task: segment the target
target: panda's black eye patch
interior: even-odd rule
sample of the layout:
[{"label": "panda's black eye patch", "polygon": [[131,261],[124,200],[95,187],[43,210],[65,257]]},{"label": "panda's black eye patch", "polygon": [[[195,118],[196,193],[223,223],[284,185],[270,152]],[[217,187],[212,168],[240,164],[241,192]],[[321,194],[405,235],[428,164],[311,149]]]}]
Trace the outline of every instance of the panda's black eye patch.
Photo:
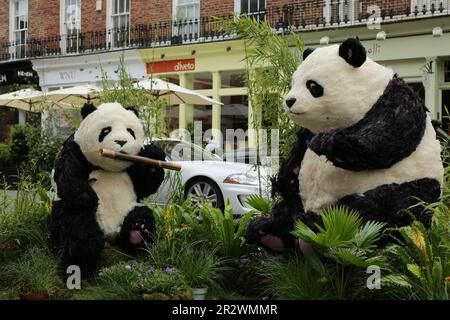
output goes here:
[{"label": "panda's black eye patch", "polygon": [[134,139],[136,139],[134,131],[132,129],[128,128],[127,131],[132,135]]},{"label": "panda's black eye patch", "polygon": [[311,80],[308,80],[306,84],[307,89],[308,89],[313,97],[318,98],[323,96],[324,94],[324,88],[315,81]]},{"label": "panda's black eye patch", "polygon": [[99,142],[102,142],[107,135],[111,132],[112,128],[110,127],[106,127],[104,128],[103,128],[99,136]]}]

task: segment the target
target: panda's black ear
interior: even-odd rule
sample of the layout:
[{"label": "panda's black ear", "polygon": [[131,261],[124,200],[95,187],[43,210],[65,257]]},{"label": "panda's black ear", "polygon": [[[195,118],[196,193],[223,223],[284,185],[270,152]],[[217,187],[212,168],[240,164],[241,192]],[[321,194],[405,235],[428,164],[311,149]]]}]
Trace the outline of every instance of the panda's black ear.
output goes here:
[{"label": "panda's black ear", "polygon": [[303,52],[303,60],[304,60],[316,49],[312,48],[306,48]]},{"label": "panda's black ear", "polygon": [[81,110],[81,114],[83,119],[85,119],[88,115],[97,110],[95,106],[92,104],[88,102],[89,103],[85,103]]},{"label": "panda's black ear", "polygon": [[367,54],[366,50],[358,38],[349,38],[341,44],[339,50],[339,54],[347,63],[356,68],[360,67],[364,64],[367,59]]},{"label": "panda's black ear", "polygon": [[138,117],[139,117],[139,114],[136,108],[132,106],[133,107],[127,107],[126,110],[131,111]]}]

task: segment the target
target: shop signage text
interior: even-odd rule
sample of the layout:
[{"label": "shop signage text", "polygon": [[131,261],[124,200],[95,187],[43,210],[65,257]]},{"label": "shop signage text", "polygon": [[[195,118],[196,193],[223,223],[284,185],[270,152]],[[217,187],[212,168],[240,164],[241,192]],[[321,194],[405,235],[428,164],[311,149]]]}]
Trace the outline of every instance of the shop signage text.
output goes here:
[{"label": "shop signage text", "polygon": [[147,63],[147,74],[151,74],[177,72],[183,72],[194,71],[196,68],[196,64],[195,59],[181,59],[177,60],[159,61]]}]

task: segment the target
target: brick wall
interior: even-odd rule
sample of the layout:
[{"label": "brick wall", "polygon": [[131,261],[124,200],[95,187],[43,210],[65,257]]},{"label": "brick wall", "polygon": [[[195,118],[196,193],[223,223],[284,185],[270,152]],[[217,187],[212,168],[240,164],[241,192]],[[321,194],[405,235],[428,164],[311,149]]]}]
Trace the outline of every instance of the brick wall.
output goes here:
[{"label": "brick wall", "polygon": [[102,11],[96,11],[96,0],[81,0],[82,7],[81,12],[81,28],[82,32],[96,32],[105,30],[106,25],[107,0],[102,0]]},{"label": "brick wall", "polygon": [[145,25],[160,22],[164,22],[172,19],[172,1],[168,0],[145,0],[147,1],[139,0],[137,1],[133,0],[131,6],[131,25],[138,25],[143,24]]},{"label": "brick wall", "polygon": [[[280,21],[288,20],[290,24],[303,25],[319,23],[323,23],[323,1],[315,0],[267,0],[267,4],[271,17],[270,23],[275,24]],[[29,0],[29,38],[58,36],[60,32],[60,0]],[[157,23],[167,21],[172,18],[172,0],[131,0],[131,24],[136,25]],[[82,0],[82,11],[81,18],[82,32],[103,32],[106,28],[107,0],[102,0],[102,11],[96,11],[96,0]],[[360,11],[365,18],[371,14],[367,12],[367,5],[372,4],[379,5],[384,14],[391,12],[395,14],[403,14],[410,10],[410,0],[378,0],[366,1],[360,0]],[[202,17],[228,15],[234,11],[234,0],[201,0],[200,14]],[[0,42],[9,41],[9,10],[10,0],[0,0]],[[283,10],[283,6],[288,4],[289,10]],[[331,0],[336,4],[338,0]],[[215,28],[208,24],[208,28]]]},{"label": "brick wall", "polygon": [[48,0],[44,1],[40,0],[28,0],[28,19],[29,23],[28,32],[28,38],[52,37],[60,35],[60,0]]},{"label": "brick wall", "polygon": [[0,0],[0,42],[5,42],[9,40],[9,0]]},{"label": "brick wall", "polygon": [[207,1],[201,1],[200,6],[200,15],[203,16],[219,16],[233,14],[234,10],[234,0],[209,0]]}]

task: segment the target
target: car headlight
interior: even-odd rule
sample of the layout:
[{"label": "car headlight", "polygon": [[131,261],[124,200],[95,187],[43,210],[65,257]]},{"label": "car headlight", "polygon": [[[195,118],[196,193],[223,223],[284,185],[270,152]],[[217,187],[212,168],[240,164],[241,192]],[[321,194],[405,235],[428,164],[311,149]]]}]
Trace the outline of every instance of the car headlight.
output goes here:
[{"label": "car headlight", "polygon": [[233,174],[229,176],[222,182],[229,184],[236,184],[247,185],[258,186],[259,182],[257,178],[253,176],[246,174]]}]

